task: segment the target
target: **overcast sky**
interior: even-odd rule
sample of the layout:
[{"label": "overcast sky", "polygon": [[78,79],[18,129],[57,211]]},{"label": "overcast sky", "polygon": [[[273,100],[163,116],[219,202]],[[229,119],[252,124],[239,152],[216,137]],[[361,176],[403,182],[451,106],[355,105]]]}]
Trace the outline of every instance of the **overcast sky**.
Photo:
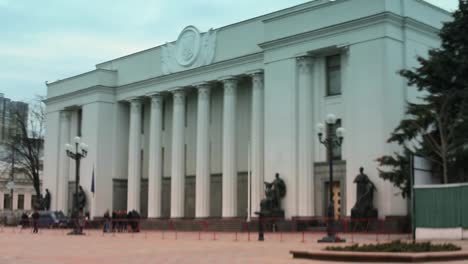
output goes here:
[{"label": "overcast sky", "polygon": [[[150,48],[176,39],[181,30],[188,25],[194,25],[202,31],[226,25],[306,2],[305,0],[154,0],[0,0],[0,92],[15,100],[30,100],[35,94],[46,95],[45,80],[52,81],[68,77],[94,69],[95,64],[131,53]],[[457,6],[458,0],[426,0],[452,12]]]}]

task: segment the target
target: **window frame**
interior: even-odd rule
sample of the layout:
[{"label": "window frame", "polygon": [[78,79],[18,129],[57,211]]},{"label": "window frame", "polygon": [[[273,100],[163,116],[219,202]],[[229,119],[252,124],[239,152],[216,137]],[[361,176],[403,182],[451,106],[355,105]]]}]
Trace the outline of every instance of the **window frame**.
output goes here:
[{"label": "window frame", "polygon": [[[325,92],[327,97],[336,96],[338,96],[342,94],[342,61],[341,63],[342,55],[340,54],[335,54],[331,55],[325,56],[325,72],[326,90]],[[332,90],[330,84],[330,73],[337,71],[338,71],[339,77],[339,92],[332,92]],[[334,58],[338,57],[338,65],[330,65],[331,63],[330,61]]]}]

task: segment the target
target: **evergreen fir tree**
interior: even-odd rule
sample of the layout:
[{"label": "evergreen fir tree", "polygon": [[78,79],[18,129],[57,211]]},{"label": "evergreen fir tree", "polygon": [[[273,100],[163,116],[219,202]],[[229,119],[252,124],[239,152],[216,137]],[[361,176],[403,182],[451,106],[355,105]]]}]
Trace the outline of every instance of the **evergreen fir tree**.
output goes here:
[{"label": "evergreen fir tree", "polygon": [[[456,170],[456,164],[460,164],[460,158],[466,156],[468,141],[468,0],[459,0],[459,8],[453,15],[453,21],[445,23],[440,33],[441,47],[429,50],[429,55],[427,59],[419,57],[420,67],[412,70],[403,70],[399,73],[407,79],[410,89],[417,89],[421,95],[421,102],[412,102],[407,104],[406,113],[406,118],[396,127],[388,141],[390,143],[397,143],[404,148],[404,156],[412,154],[425,158],[431,161],[435,169],[439,171],[443,183],[449,183],[449,174]],[[378,159],[379,165],[392,167],[394,171],[387,171],[381,170],[381,177],[392,182],[402,190],[407,189],[408,177],[409,173],[405,173],[403,169],[408,161],[408,157],[403,157],[400,153],[395,156],[385,156]]]}]

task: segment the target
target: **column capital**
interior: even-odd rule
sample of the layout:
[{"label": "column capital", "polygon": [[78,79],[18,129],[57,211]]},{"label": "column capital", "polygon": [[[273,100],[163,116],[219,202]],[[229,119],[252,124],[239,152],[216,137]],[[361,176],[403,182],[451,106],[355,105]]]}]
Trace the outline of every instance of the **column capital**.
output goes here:
[{"label": "column capital", "polygon": [[237,78],[233,76],[228,76],[218,79],[223,83],[224,89],[224,94],[227,95],[234,95],[237,87],[238,82],[238,78]]},{"label": "column capital", "polygon": [[184,103],[185,99],[186,93],[185,89],[182,87],[177,87],[172,89],[168,92],[171,92],[173,96],[174,104],[180,104]]},{"label": "column capital", "polygon": [[253,78],[255,76],[263,76],[264,74],[264,70],[262,69],[256,69],[258,70],[254,70],[246,72],[247,75]]},{"label": "column capital", "polygon": [[197,89],[199,98],[201,99],[205,99],[209,98],[211,88],[208,82],[203,82],[195,84],[194,83],[194,87]]},{"label": "column capital", "polygon": [[132,96],[134,97],[129,97],[124,100],[126,101],[133,105],[134,104],[141,104],[142,102],[142,98],[138,96]]},{"label": "column capital", "polygon": [[252,82],[253,89],[262,89],[264,85],[264,75],[263,71],[255,71],[250,73],[249,74],[250,78],[251,76]]},{"label": "column capital", "polygon": [[163,99],[163,94],[160,92],[152,92],[145,95],[151,99],[151,106],[152,108],[159,107],[162,105]]},{"label": "column capital", "polygon": [[313,57],[312,57],[308,55],[303,55],[296,57],[296,59],[297,65],[299,69],[300,74],[301,73],[309,73],[311,70],[313,63]]},{"label": "column capital", "polygon": [[203,82],[198,82],[191,85],[197,89],[204,88],[206,87],[207,88],[211,87],[210,86],[209,82],[205,81],[201,81]]},{"label": "column capital", "polygon": [[230,75],[231,76],[225,76],[218,79],[218,81],[219,81],[226,85],[226,84],[231,83],[236,83],[236,85],[238,81],[238,77]]},{"label": "column capital", "polygon": [[150,98],[161,97],[163,96],[163,93],[161,92],[150,92],[145,95],[145,96]]}]

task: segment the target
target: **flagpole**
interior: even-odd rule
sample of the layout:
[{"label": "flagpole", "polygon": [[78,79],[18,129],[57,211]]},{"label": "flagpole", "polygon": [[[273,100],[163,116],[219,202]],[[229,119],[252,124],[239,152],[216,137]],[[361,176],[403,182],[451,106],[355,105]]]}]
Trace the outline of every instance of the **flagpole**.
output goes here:
[{"label": "flagpole", "polygon": [[247,149],[248,155],[248,199],[247,218],[247,222],[250,222],[251,220],[251,160],[250,145],[250,141],[248,141],[248,151]]},{"label": "flagpole", "polygon": [[95,214],[95,181],[95,174],[94,163],[93,165],[92,176],[91,189],[92,195],[91,210],[91,214],[90,216],[91,220],[94,220]]}]

